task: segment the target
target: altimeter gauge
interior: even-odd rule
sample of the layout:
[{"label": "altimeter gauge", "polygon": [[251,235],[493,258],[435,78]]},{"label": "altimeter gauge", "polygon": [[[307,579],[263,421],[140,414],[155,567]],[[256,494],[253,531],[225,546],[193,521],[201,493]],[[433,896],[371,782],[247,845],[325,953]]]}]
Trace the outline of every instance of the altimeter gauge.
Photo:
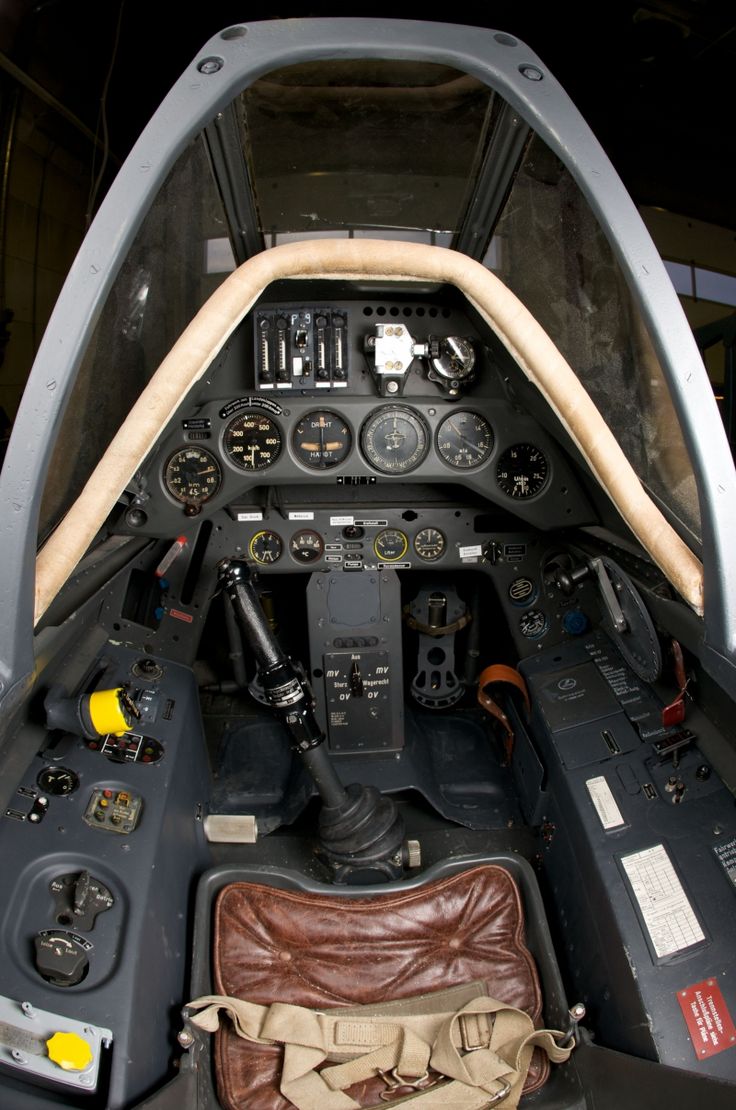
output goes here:
[{"label": "altimeter gauge", "polygon": [[483,415],[470,411],[459,410],[446,417],[439,426],[437,433],[437,450],[442,459],[450,466],[460,469],[470,469],[480,466],[488,459],[493,447],[493,434],[489,423]]},{"label": "altimeter gauge", "polygon": [[544,453],[535,445],[528,443],[520,443],[506,449],[499,459],[496,472],[497,481],[504,493],[515,499],[525,499],[533,496],[542,490],[548,479],[549,467]]},{"label": "altimeter gauge", "polygon": [[352,434],[346,421],[335,413],[324,410],[317,410],[307,414],[299,420],[293,431],[292,446],[294,455],[303,465],[312,469],[328,469],[340,464],[349,454],[352,444]]},{"label": "altimeter gauge", "polygon": [[165,489],[176,500],[188,506],[199,507],[214,496],[218,491],[222,482],[222,472],[219,462],[211,453],[200,447],[192,445],[179,449],[166,462],[163,475]]}]

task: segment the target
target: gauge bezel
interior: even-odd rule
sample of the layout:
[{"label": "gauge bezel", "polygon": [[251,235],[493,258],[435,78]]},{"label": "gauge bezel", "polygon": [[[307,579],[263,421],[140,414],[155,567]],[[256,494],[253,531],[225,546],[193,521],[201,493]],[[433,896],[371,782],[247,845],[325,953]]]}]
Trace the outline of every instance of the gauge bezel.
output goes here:
[{"label": "gauge bezel", "polygon": [[[247,550],[249,558],[260,567],[269,567],[275,565],[282,557],[284,553],[284,542],[282,537],[271,529],[263,528],[257,530],[252,536],[248,543]],[[256,540],[261,536],[268,536],[274,538],[278,543],[279,547],[279,551],[277,555],[273,560],[263,561],[256,556],[253,551],[253,546]]]},{"label": "gauge bezel", "polygon": [[[444,532],[439,528],[433,525],[428,525],[418,531],[413,538],[412,545],[413,550],[417,557],[421,559],[425,562],[436,562],[444,556],[447,550],[447,538]],[[435,555],[430,556],[422,553],[417,545],[420,536],[430,531],[438,533],[441,538],[442,547],[440,551]]]},{"label": "gauge bezel", "polygon": [[[308,566],[318,561],[324,555],[324,538],[319,532],[312,528],[305,528],[298,530],[291,535],[288,542],[289,555],[297,565]],[[298,557],[295,553],[293,546],[295,539],[306,534],[315,537],[319,543],[314,550],[315,553],[308,559]]]},{"label": "gauge bezel", "polygon": [[[390,526],[381,529],[374,538],[372,546],[374,557],[382,563],[395,563],[400,562],[405,559],[409,551],[409,536],[401,529],[394,526]],[[395,533],[403,537],[404,543],[404,547],[400,554],[392,557],[380,554],[377,546],[382,537],[388,533]]]},{"label": "gauge bezel", "polygon": [[[450,412],[443,416],[436,429],[434,440],[437,457],[454,471],[464,472],[478,469],[487,464],[493,455],[496,444],[496,437],[490,421],[484,414],[474,409],[462,408]],[[451,461],[440,448],[440,438],[442,430],[449,421],[465,415],[469,415],[484,423],[490,438],[490,442],[487,451],[479,461],[466,464]]]},{"label": "gauge bezel", "polygon": [[[373,410],[366,418],[361,426],[359,439],[361,454],[368,465],[377,472],[387,476],[402,476],[417,469],[426,460],[431,444],[431,432],[426,420],[419,411],[409,406],[400,404],[388,404]],[[423,435],[423,441],[418,456],[411,455],[409,462],[393,469],[380,461],[380,456],[372,457],[367,446],[367,437],[382,420],[394,414],[398,414],[416,422]]]},{"label": "gauge bezel", "polygon": [[[354,437],[352,425],[345,415],[332,409],[324,408],[315,408],[308,411],[298,417],[292,429],[290,437],[290,449],[292,457],[298,464],[311,472],[317,473],[333,469],[345,463],[351,454],[354,446]],[[328,416],[341,422],[345,427],[347,438],[347,445],[343,455],[337,460],[324,463],[307,461],[295,443],[298,429],[303,422],[318,415]]]},{"label": "gauge bezel", "polygon": [[[498,456],[495,468],[495,479],[499,488],[504,495],[515,501],[529,501],[538,496],[546,490],[550,483],[552,468],[549,457],[543,448],[534,443],[527,441],[520,441],[511,444],[504,448]],[[503,465],[505,457],[512,451],[521,448],[529,449],[538,452],[544,461],[545,473],[543,480],[534,490],[528,493],[515,493],[506,488],[499,477],[499,469]]]},{"label": "gauge bezel", "polygon": [[[182,445],[172,452],[167,458],[162,469],[161,478],[165,493],[178,505],[190,505],[201,506],[212,500],[220,491],[223,485],[224,475],[220,461],[216,455],[208,449],[192,443]],[[217,486],[210,492],[206,492],[204,496],[196,497],[185,497],[178,494],[172,487],[169,469],[174,459],[188,451],[197,452],[207,457],[214,466],[217,476]]]},{"label": "gauge bezel", "polygon": [[[225,461],[240,473],[252,474],[264,472],[276,464],[281,456],[284,446],[284,435],[283,430],[273,416],[259,410],[247,408],[234,415],[223,427],[221,435],[221,452]],[[234,458],[228,445],[228,438],[231,434],[233,428],[237,423],[248,419],[256,419],[267,421],[276,432],[278,439],[278,445],[272,458],[262,465],[251,466],[243,465]]]}]

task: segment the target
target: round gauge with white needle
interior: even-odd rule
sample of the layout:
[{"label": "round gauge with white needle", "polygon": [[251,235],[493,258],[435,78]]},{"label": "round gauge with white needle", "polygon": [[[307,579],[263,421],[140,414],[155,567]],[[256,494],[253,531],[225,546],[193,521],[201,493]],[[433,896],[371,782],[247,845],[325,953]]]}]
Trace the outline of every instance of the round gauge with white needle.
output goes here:
[{"label": "round gauge with white needle", "polygon": [[324,543],[320,534],[311,529],[303,529],[292,536],[289,542],[289,550],[291,555],[297,562],[305,564],[315,562],[322,556],[324,549]]},{"label": "round gauge with white needle", "polygon": [[307,414],[299,420],[294,429],[292,440],[293,453],[297,460],[310,469],[328,469],[338,465],[346,459],[352,446],[352,434],[346,421],[335,413],[325,410],[316,410]]},{"label": "round gauge with white needle", "polygon": [[248,546],[248,554],[253,561],[262,566],[274,564],[281,557],[283,550],[283,542],[280,536],[271,530],[260,530],[253,535]]},{"label": "round gauge with white needle", "polygon": [[282,448],[282,436],[278,425],[268,416],[260,412],[248,411],[237,416],[226,426],[223,436],[223,448],[228,460],[241,470],[250,471],[258,471],[267,469],[275,463],[279,456]]},{"label": "round gauge with white needle", "polygon": [[437,450],[442,459],[450,466],[460,469],[471,469],[482,465],[488,458],[493,448],[493,433],[489,422],[480,413],[464,410],[459,410],[444,418],[437,431]]},{"label": "round gauge with white needle", "polygon": [[432,337],[430,343],[430,353],[431,365],[438,375],[447,380],[457,381],[467,379],[472,373],[475,363],[475,353],[472,345],[469,340],[459,336],[447,336],[445,337]]},{"label": "round gauge with white needle", "polygon": [[415,553],[425,561],[435,561],[443,555],[446,549],[446,539],[444,534],[438,529],[434,527],[426,527],[417,532],[413,540]]},{"label": "round gauge with white needle", "polygon": [[176,451],[167,461],[164,468],[163,478],[165,489],[172,497],[186,506],[199,507],[214,496],[220,488],[222,481],[222,472],[219,462],[210,452],[196,446],[187,446]]},{"label": "round gauge with white needle", "polygon": [[549,468],[545,455],[538,447],[529,443],[520,443],[506,449],[499,459],[496,471],[496,477],[501,490],[513,499],[524,499],[529,498],[540,492],[548,480]]}]

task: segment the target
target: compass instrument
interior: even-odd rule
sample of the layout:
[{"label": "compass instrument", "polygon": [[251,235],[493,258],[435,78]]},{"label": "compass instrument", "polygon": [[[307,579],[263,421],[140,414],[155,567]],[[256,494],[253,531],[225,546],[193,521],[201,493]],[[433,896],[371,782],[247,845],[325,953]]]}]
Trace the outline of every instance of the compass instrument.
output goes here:
[{"label": "compass instrument", "polygon": [[386,474],[404,474],[416,468],[425,458],[429,444],[429,434],[425,422],[414,410],[398,405],[389,405],[375,411],[364,424],[361,434],[361,447],[368,462],[377,470]]}]

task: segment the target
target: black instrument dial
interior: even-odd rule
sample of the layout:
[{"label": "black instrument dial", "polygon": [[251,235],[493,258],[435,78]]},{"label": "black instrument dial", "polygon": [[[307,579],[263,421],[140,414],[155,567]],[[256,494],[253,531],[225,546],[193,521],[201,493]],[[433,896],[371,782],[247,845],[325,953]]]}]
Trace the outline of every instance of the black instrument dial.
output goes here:
[{"label": "black instrument dial", "polygon": [[513,446],[504,451],[498,462],[496,475],[499,486],[509,496],[516,499],[524,499],[534,496],[543,488],[547,480],[549,471],[547,459],[541,450],[532,444],[522,443]]},{"label": "black instrument dial", "polygon": [[219,491],[222,481],[222,472],[219,462],[211,453],[197,446],[187,446],[175,452],[168,460],[164,469],[164,484],[168,493],[178,501],[188,505],[199,506],[213,497]]},{"label": "black instrument dial", "polygon": [[361,434],[361,444],[363,452],[369,463],[377,470],[386,474],[404,474],[416,468],[426,456],[429,443],[427,426],[419,414],[404,406],[392,405],[376,410],[364,424]]},{"label": "black instrument dial", "polygon": [[262,413],[248,411],[237,416],[226,426],[223,438],[223,448],[230,461],[241,470],[250,471],[258,471],[267,469],[275,463],[279,456],[282,448],[282,437],[280,429],[270,417]]},{"label": "black instrument dial", "polygon": [[312,529],[305,529],[294,534],[291,538],[289,545],[289,549],[292,556],[298,563],[311,563],[316,561],[323,555],[324,545],[321,535]]},{"label": "black instrument dial", "polygon": [[377,534],[374,541],[374,553],[381,562],[393,562],[401,560],[405,555],[408,549],[408,538],[401,530],[394,528],[386,528]]},{"label": "black instrument dial", "polygon": [[414,538],[414,548],[417,555],[427,561],[433,561],[439,559],[446,550],[446,539],[444,535],[438,528],[428,527],[419,531]]},{"label": "black instrument dial", "polygon": [[352,437],[349,426],[340,416],[325,410],[316,410],[302,417],[294,429],[292,442],[294,455],[303,465],[313,469],[327,469],[335,466],[346,460],[352,445]]},{"label": "black instrument dial", "polygon": [[519,628],[521,632],[526,638],[533,639],[537,639],[546,633],[549,627],[547,618],[544,612],[540,610],[529,610],[519,619]]},{"label": "black instrument dial", "polygon": [[430,356],[433,369],[446,380],[462,380],[468,378],[472,373],[475,363],[475,353],[472,345],[469,340],[458,336],[431,338],[430,347]]},{"label": "black instrument dial", "polygon": [[479,466],[488,459],[493,447],[493,434],[490,425],[483,415],[470,411],[459,410],[446,417],[439,426],[437,434],[437,450],[443,460],[451,466],[461,469],[471,469]]},{"label": "black instrument dial", "polygon": [[56,796],[67,796],[74,792],[79,786],[79,777],[73,770],[60,766],[49,766],[40,771],[36,782],[43,792]]},{"label": "black instrument dial", "polygon": [[276,533],[269,530],[261,530],[252,537],[248,546],[248,554],[253,561],[260,565],[270,565],[278,561],[283,551],[283,541]]}]

